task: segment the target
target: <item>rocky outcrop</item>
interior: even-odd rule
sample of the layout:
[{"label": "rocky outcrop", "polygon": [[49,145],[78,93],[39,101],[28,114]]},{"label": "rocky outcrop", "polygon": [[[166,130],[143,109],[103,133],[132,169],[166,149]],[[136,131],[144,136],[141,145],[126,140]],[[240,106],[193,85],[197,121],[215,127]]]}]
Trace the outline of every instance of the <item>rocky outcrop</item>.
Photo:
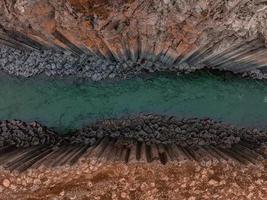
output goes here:
[{"label": "rocky outcrop", "polygon": [[54,145],[61,142],[60,136],[53,131],[43,126],[36,122],[30,123],[28,124],[24,122],[17,120],[12,120],[10,121],[6,120],[4,121],[0,121],[0,149],[7,146],[14,147],[27,147],[41,145]]},{"label": "rocky outcrop", "polygon": [[167,0],[117,0],[113,1],[107,0],[70,0],[66,1],[60,0],[21,0],[7,1],[0,1],[0,17],[1,31],[0,38],[2,45],[0,55],[0,68],[4,71],[16,75],[29,76],[41,73],[49,75],[76,75],[82,77],[89,77],[95,80],[118,77],[126,77],[144,72],[167,71],[172,71],[176,73],[185,72],[190,72],[206,67],[230,71],[258,78],[266,78],[267,69],[266,30],[267,7],[266,2],[257,0],[249,1],[232,0],[227,1],[197,0],[187,1],[181,0],[177,1]]},{"label": "rocky outcrop", "polygon": [[[36,123],[29,125],[19,121],[7,121],[1,122],[0,137],[0,142],[3,140],[4,147],[0,145],[0,162],[6,169],[15,170],[22,172],[29,168],[37,168],[42,165],[49,167],[53,167],[65,165],[72,165],[77,162],[81,157],[84,160],[97,160],[97,162],[106,162],[110,163],[117,162],[133,163],[140,162],[156,162],[164,164],[168,162],[175,162],[179,163],[188,160],[202,163],[215,162],[233,162],[243,164],[260,164],[266,156],[266,149],[267,135],[266,131],[244,129],[240,129],[207,119],[187,119],[179,120],[172,117],[152,115],[139,115],[141,116],[114,120],[107,120],[93,124],[83,129],[67,135],[58,135]],[[43,141],[42,137],[48,139]]]}]

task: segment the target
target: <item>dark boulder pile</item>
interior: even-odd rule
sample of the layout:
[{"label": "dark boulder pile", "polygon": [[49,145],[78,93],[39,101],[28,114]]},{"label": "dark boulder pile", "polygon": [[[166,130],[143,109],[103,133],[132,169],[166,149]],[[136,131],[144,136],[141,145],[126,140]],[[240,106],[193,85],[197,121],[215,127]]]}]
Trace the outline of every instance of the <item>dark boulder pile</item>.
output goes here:
[{"label": "dark boulder pile", "polygon": [[199,68],[203,68],[205,66],[199,65],[198,67],[184,63],[177,65],[166,65],[159,60],[157,61],[153,61],[144,58],[134,63],[131,59],[125,60],[115,60],[105,59],[99,56],[86,54],[80,56],[76,56],[64,51],[58,51],[49,49],[45,49],[41,51],[22,50],[13,48],[0,44],[0,70],[2,71],[16,76],[29,77],[39,74],[45,74],[48,76],[67,76],[72,75],[77,77],[88,78],[94,81],[117,78],[121,79],[134,76],[143,73],[164,72],[187,73],[192,72]]},{"label": "dark boulder pile", "polygon": [[158,115],[140,114],[140,115],[127,118],[113,119],[105,120],[94,123],[84,128],[65,135],[59,134],[36,122],[30,123],[28,124],[18,120],[4,121],[0,121],[0,147],[8,145],[15,145],[18,147],[26,147],[38,145],[75,145],[93,145],[103,137],[120,138],[126,140],[143,142],[147,144],[178,144],[182,146],[195,146],[212,145],[224,148],[229,148],[233,145],[242,142],[248,143],[256,147],[267,143],[267,132],[263,130],[239,128],[229,125],[214,121],[210,119],[199,119],[195,118],[187,119],[179,119],[172,117]]},{"label": "dark boulder pile", "polygon": [[0,121],[0,147],[2,147],[8,145],[14,145],[17,147],[26,147],[40,145],[47,145],[56,144],[60,142],[61,138],[59,135],[43,126],[36,122],[30,123],[26,123],[19,120],[13,120],[9,121],[5,120],[4,121]]},{"label": "dark boulder pile", "polygon": [[254,145],[265,143],[267,142],[267,132],[262,130],[252,129],[246,129],[244,128],[240,129],[233,126],[214,121],[210,119],[199,119],[195,118],[189,119],[182,119],[180,120],[173,117],[154,115],[139,115],[134,117],[108,120],[98,122],[78,131],[71,136],[71,143],[92,143],[96,141],[96,137],[99,138],[106,136],[117,138],[127,138],[150,144],[152,143],[163,144],[177,143],[178,144],[184,146],[213,145],[227,148],[241,141],[256,144]]}]

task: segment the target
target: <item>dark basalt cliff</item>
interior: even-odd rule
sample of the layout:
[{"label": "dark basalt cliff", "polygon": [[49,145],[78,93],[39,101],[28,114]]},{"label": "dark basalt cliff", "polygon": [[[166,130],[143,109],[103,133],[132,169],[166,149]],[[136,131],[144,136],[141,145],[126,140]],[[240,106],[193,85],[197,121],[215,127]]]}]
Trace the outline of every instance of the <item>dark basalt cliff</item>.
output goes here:
[{"label": "dark basalt cliff", "polygon": [[49,75],[75,75],[81,77],[89,77],[95,80],[118,77],[125,77],[143,72],[170,71],[177,73],[194,71],[205,67],[231,71],[256,78],[267,78],[267,52],[266,47],[267,29],[267,2],[258,0],[244,1],[234,0],[230,1],[196,0],[185,1],[159,0],[70,0],[1,0],[0,5],[0,22],[1,26],[0,37],[1,48],[0,53],[0,69],[11,74],[26,76],[30,76],[41,73]]},{"label": "dark basalt cliff", "polygon": [[30,124],[15,120],[9,121],[0,121],[0,160],[2,165],[7,169],[11,170],[16,170],[21,172],[31,167],[32,168],[38,167],[42,164],[48,167],[62,166],[64,164],[74,164],[79,158],[84,157],[89,154],[92,159],[95,155],[98,162],[107,161],[111,162],[121,161],[126,163],[131,162],[155,162],[159,161],[163,164],[174,161],[190,160],[199,162],[216,161],[231,161],[242,164],[258,164],[266,158],[265,150],[267,138],[266,131],[262,131],[255,129],[241,129],[214,121],[209,119],[187,119],[179,120],[173,117],[154,115],[139,115],[141,116],[114,120],[107,120],[93,124],[83,129],[74,132],[68,135],[59,135],[43,126],[35,122]]}]

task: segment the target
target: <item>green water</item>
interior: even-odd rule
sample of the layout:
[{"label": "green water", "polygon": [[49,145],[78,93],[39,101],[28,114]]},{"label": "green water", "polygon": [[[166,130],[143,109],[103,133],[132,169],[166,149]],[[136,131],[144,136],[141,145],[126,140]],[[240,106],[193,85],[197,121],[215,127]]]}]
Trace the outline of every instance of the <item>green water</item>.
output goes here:
[{"label": "green water", "polygon": [[222,76],[218,76],[209,74],[198,74],[178,76],[162,75],[148,77],[136,78],[125,80],[112,82],[108,81],[96,83],[87,81],[48,79],[43,77],[26,79],[21,79],[2,75],[0,79],[0,119],[20,119],[28,122],[36,120],[49,127],[54,128],[59,131],[65,131],[70,129],[79,128],[91,122],[107,118],[111,118],[144,112],[175,115],[179,118],[186,117],[209,117],[221,121],[244,127],[267,127],[267,83],[262,81],[248,80],[237,78],[227,78],[225,81]]}]

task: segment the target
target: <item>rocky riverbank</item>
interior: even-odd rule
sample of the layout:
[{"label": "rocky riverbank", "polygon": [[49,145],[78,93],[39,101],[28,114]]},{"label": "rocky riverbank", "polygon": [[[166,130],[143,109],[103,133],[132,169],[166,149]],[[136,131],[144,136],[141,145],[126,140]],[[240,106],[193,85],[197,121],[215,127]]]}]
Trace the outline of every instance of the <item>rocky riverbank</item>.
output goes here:
[{"label": "rocky riverbank", "polygon": [[15,145],[18,147],[26,147],[38,145],[56,145],[67,144],[94,145],[99,139],[104,137],[117,138],[122,138],[126,140],[143,142],[147,144],[177,144],[183,146],[199,146],[212,145],[225,148],[229,148],[233,145],[243,141],[250,143],[253,147],[258,147],[262,144],[266,144],[267,140],[267,132],[263,130],[239,128],[229,125],[214,121],[210,119],[199,119],[195,118],[189,119],[177,119],[174,117],[155,115],[148,115],[142,114],[137,116],[133,116],[128,118],[114,119],[106,120],[94,123],[84,128],[65,135],[61,135],[41,125],[36,122],[29,124],[17,120],[7,121],[1,121],[0,126],[0,146]]},{"label": "rocky riverbank", "polygon": [[108,61],[102,58],[102,59],[95,56],[90,56],[78,57],[70,54],[66,54],[63,52],[50,50],[38,51],[25,51],[8,47],[1,45],[0,50],[0,62],[1,60],[0,69],[4,72],[17,76],[28,77],[43,73],[49,76],[68,76],[74,75],[78,77],[83,77],[90,78],[95,81],[108,78],[113,78],[116,76],[122,76],[123,72],[117,64]]},{"label": "rocky riverbank", "polygon": [[165,144],[176,143],[183,146],[212,145],[224,147],[230,147],[234,144],[238,143],[241,140],[248,141],[255,144],[266,143],[267,141],[267,132],[262,130],[252,129],[238,128],[209,119],[199,119],[195,118],[189,119],[179,119],[172,117],[157,115],[138,115],[138,116],[127,118],[106,120],[102,122],[98,122],[76,132],[71,138],[71,142],[76,143],[81,143],[89,141],[93,137],[102,137],[107,136],[117,138],[127,138],[150,144],[154,143],[161,144],[159,143]]},{"label": "rocky riverbank", "polygon": [[[163,72],[184,73],[194,72],[198,67],[190,66],[188,64],[172,65],[166,65],[159,60],[154,62],[146,59],[141,59],[137,62],[134,62],[129,59],[124,62],[118,62],[91,55],[76,56],[66,52],[50,50],[36,51],[26,51],[5,46],[0,44],[0,70],[9,74],[17,76],[29,77],[40,74],[44,74],[48,76],[73,76],[83,78],[88,78],[94,81],[117,78],[121,79],[145,73]],[[203,68],[205,66],[201,66],[198,68]]]},{"label": "rocky riverbank", "polygon": [[[150,58],[151,56],[140,58],[136,61],[132,61],[130,57],[122,61],[119,61],[107,59],[95,55],[85,54],[81,56],[76,56],[64,51],[49,50],[45,49],[41,51],[26,51],[22,49],[13,48],[0,44],[0,70],[8,74],[16,76],[27,77],[35,76],[40,74],[44,74],[48,76],[66,77],[71,76],[79,78],[86,78],[94,81],[98,81],[106,79],[123,79],[149,73],[148,74],[160,72],[165,72],[177,74],[186,74],[200,70],[204,71],[208,69],[211,70],[221,70],[227,73],[227,70],[235,74],[243,77],[247,77],[255,79],[266,79],[265,71],[261,71],[252,69],[257,66],[257,63],[250,62],[247,67],[252,68],[250,71],[238,71],[226,69],[218,69],[203,63],[195,63],[185,62],[169,64],[164,62],[155,55]],[[242,63],[232,63],[232,65],[238,66]],[[229,59],[226,56],[225,59]]]},{"label": "rocky riverbank", "polygon": [[110,78],[123,78],[139,74],[144,71],[148,72],[167,71],[177,73],[188,73],[204,67],[237,73],[246,76],[263,79],[267,77],[266,70],[267,56],[266,39],[266,11],[265,2],[251,1],[244,2],[234,1],[225,2],[212,0],[204,1],[168,1],[156,0],[148,1],[134,0],[129,1],[125,0],[121,1],[97,0],[91,1],[86,0],[82,2],[74,0],[67,1],[51,0],[35,1],[27,0],[21,1],[17,0],[12,2],[6,1],[0,2],[0,70],[14,75],[27,77],[42,73],[52,76],[57,75],[61,76],[72,75],[90,78],[95,81]]},{"label": "rocky riverbank", "polygon": [[[240,129],[207,119],[189,119],[179,120],[172,117],[149,115],[141,115],[135,117],[113,120],[107,120],[93,124],[83,129],[70,134],[63,135],[59,135],[35,123],[28,125],[19,121],[6,121],[1,123],[1,127],[0,136],[4,145],[0,148],[0,163],[3,168],[12,172],[18,172],[22,173],[28,170],[47,168],[60,168],[69,167],[75,164],[79,166],[83,163],[86,165],[92,161],[106,165],[124,162],[130,165],[134,163],[170,164],[179,164],[189,162],[197,162],[204,166],[208,166],[219,163],[230,163],[244,166],[251,165],[262,166],[266,158],[266,146],[267,136],[266,131],[244,129]],[[37,136],[32,136],[33,132]],[[42,139],[47,137],[47,141]]]},{"label": "rocky riverbank", "polygon": [[5,121],[0,121],[0,147],[11,145],[15,145],[17,147],[27,147],[39,145],[54,145],[58,143],[60,143],[61,139],[60,140],[61,137],[55,132],[36,122],[31,123],[27,123],[17,120],[13,120],[9,121],[7,120],[3,120]]}]

